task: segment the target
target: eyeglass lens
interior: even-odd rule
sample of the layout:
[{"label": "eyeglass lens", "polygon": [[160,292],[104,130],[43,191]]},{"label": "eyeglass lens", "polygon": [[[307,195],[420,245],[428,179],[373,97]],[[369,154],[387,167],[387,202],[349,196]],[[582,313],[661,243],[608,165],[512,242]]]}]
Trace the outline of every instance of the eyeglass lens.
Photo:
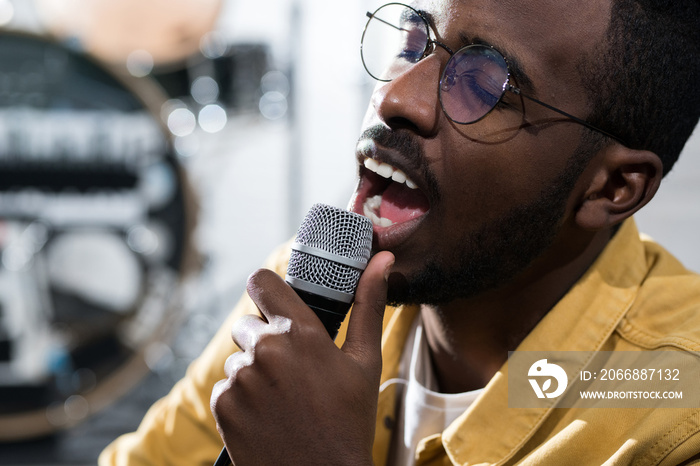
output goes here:
[{"label": "eyeglass lens", "polygon": [[370,17],[363,34],[361,51],[363,63],[369,74],[374,78],[381,81],[390,81],[397,77],[421,59],[429,42],[428,25],[418,12],[404,5],[393,3],[379,8]]},{"label": "eyeglass lens", "polygon": [[508,69],[505,60],[499,53],[488,47],[479,45],[473,45],[461,49],[455,53],[447,63],[440,82],[440,100],[446,114],[455,122],[465,124],[477,121],[485,116],[497,105],[503,94],[508,78]]},{"label": "eyeglass lens", "polygon": [[[450,59],[444,69],[439,88],[441,106],[449,118],[458,123],[465,124],[472,123],[484,117],[497,105],[503,94],[508,78],[508,67],[501,54],[489,47],[478,45],[471,45],[458,50]],[[390,81],[401,75],[422,58],[431,43],[428,24],[416,10],[404,5],[393,3],[380,8],[373,14],[368,14],[370,17],[363,35],[361,52],[364,66],[371,76],[381,81]]]}]

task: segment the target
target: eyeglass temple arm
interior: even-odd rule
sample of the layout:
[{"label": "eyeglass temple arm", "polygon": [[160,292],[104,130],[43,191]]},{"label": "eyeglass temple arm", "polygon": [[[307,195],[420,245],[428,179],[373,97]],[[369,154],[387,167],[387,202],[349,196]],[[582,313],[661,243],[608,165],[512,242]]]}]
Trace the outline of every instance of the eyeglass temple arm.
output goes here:
[{"label": "eyeglass temple arm", "polygon": [[532,97],[523,94],[519,88],[515,87],[510,84],[506,84],[506,90],[507,90],[536,103],[544,107],[562,115],[592,130],[600,133],[624,145],[627,145],[621,139],[589,123],[584,120],[567,113],[557,108]]},{"label": "eyeglass temple arm", "polygon": [[366,16],[371,19],[375,19],[400,31],[407,31],[407,29],[401,28],[382,19],[376,16],[372,13],[368,11],[367,10],[366,15]]}]

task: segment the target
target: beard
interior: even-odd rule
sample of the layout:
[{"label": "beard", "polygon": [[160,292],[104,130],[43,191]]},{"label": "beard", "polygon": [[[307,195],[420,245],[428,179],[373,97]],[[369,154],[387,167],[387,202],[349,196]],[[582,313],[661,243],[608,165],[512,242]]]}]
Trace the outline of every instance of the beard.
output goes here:
[{"label": "beard", "polygon": [[423,304],[434,305],[443,304],[459,298],[469,298],[503,285],[524,270],[552,244],[562,224],[568,199],[578,178],[593,154],[591,145],[582,144],[571,157],[566,169],[544,190],[536,201],[515,207],[500,218],[489,222],[477,231],[465,235],[454,252],[455,260],[449,266],[434,256],[426,258],[422,269],[409,277],[394,275],[390,276],[387,300],[393,305],[408,304]]}]

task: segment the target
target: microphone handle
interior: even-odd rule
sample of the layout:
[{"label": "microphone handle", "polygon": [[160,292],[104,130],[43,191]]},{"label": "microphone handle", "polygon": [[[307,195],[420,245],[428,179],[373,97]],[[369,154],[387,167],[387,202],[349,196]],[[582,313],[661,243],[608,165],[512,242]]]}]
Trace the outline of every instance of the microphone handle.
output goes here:
[{"label": "microphone handle", "polygon": [[337,336],[339,328],[346,316],[352,304],[328,298],[292,287],[295,291],[302,299],[315,313],[322,322],[330,337],[334,340]]},{"label": "microphone handle", "polygon": [[227,451],[226,447],[223,447],[215,463],[214,462],[214,466],[232,466],[232,463]]},{"label": "microphone handle", "polygon": [[[330,337],[334,340],[337,336],[340,325],[342,324],[352,303],[346,303],[324,297],[292,287],[295,291],[302,299],[316,314],[322,322]],[[233,466],[225,446],[223,448],[213,466]]]}]

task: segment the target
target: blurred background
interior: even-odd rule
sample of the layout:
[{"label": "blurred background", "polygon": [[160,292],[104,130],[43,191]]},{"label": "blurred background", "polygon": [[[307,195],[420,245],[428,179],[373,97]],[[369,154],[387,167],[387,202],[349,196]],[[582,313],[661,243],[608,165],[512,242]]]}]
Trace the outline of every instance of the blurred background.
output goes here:
[{"label": "blurred background", "polygon": [[[166,393],[208,341],[242,293],[247,275],[260,265],[275,246],[292,237],[309,206],[317,202],[346,206],[355,181],[354,146],[373,83],[365,74],[359,56],[359,42],[367,10],[374,10],[381,1],[261,0],[0,0],[0,465],[94,465],[101,449],[119,434],[133,430],[150,404]],[[655,200],[636,217],[642,230],[661,242],[693,270],[700,271],[700,248],[697,243],[700,220],[700,135],[695,135]]]}]

